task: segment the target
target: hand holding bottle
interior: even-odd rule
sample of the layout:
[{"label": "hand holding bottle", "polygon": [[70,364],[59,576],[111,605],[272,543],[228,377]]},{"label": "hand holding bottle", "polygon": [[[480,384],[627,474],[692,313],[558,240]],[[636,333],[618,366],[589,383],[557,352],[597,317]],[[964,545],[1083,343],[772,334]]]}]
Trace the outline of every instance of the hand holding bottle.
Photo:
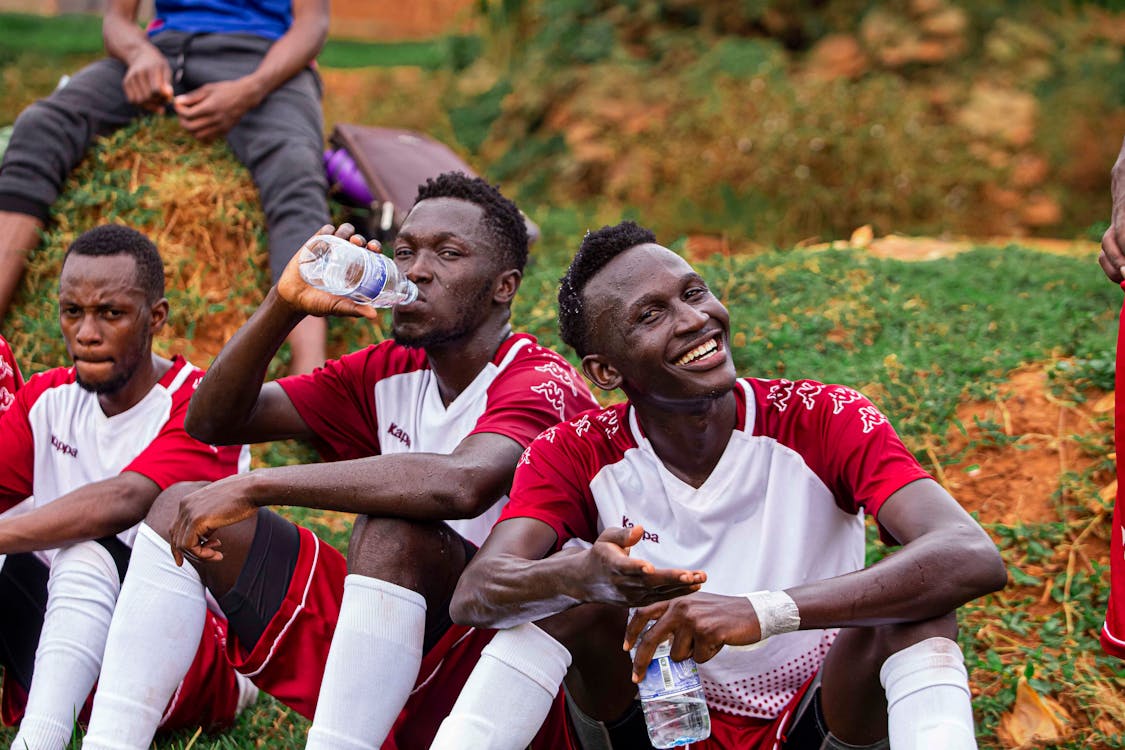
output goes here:
[{"label": "hand holding bottle", "polygon": [[[374,241],[365,243],[364,238],[356,233],[352,224],[343,224],[334,230],[331,225],[326,225],[307,241],[288,263],[277,285],[277,293],[288,304],[304,313],[317,316],[347,316],[374,319],[379,318],[379,309],[364,301],[365,295],[347,296],[350,290],[340,284],[347,281],[347,274],[340,271],[339,265],[331,270],[326,268],[334,250],[337,257],[342,249],[353,259],[367,260],[365,256],[371,256],[372,264],[360,264],[361,268],[376,264],[385,269],[388,264],[394,272],[383,276],[391,290],[405,282],[416,296],[416,287],[404,278],[400,278],[392,261],[381,254],[379,244]],[[391,303],[413,296],[396,294]],[[353,278],[351,283],[352,291],[358,286]]]}]

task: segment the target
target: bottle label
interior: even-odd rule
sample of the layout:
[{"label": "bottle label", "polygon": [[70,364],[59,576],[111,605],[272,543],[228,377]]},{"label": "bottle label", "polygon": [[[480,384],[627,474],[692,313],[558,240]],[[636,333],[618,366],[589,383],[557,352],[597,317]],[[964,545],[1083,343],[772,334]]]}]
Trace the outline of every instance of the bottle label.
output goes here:
[{"label": "bottle label", "polygon": [[365,302],[378,297],[383,291],[386,284],[387,276],[386,266],[381,258],[373,257],[369,263],[367,270],[356,289],[351,293],[351,297],[360,301]]},{"label": "bottle label", "polygon": [[667,641],[658,646],[643,678],[638,687],[639,695],[642,700],[665,698],[682,694],[700,688],[701,682],[696,663],[690,658],[680,662],[673,661],[670,656],[671,643]]}]

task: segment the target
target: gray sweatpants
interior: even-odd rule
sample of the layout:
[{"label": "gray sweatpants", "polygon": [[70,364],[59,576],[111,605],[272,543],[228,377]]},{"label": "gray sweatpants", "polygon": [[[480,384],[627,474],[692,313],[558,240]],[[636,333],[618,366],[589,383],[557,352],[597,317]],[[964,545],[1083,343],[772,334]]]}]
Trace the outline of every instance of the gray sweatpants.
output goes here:
[{"label": "gray sweatpants", "polygon": [[[227,142],[238,159],[248,168],[257,186],[267,222],[272,277],[275,283],[286,263],[306,239],[329,219],[323,163],[323,126],[320,79],[313,70],[308,67],[267,96],[259,106],[248,112],[227,135]],[[127,66],[109,57],[83,68],[61,89],[28,107],[16,120],[0,169],[0,209],[32,215],[44,220],[71,170],[80,161],[93,139],[124,126],[144,112],[128,102],[121,85]],[[172,66],[175,94],[187,93],[206,83],[238,78],[255,71],[272,42],[249,34],[188,34],[167,30],[151,38]]]}]

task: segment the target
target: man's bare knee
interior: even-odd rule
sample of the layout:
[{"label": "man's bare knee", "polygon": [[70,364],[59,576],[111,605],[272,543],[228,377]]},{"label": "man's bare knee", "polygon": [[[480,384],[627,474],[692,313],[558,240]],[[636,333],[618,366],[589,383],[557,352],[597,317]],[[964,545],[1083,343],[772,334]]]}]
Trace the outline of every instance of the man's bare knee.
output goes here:
[{"label": "man's bare knee", "polygon": [[182,498],[209,483],[202,482],[184,482],[173,485],[159,494],[153,503],[145,519],[145,523],[167,541],[170,541],[170,533],[171,527],[177,516]]},{"label": "man's bare knee", "polygon": [[357,520],[350,540],[347,560],[349,573],[377,578],[421,593],[432,607],[447,600],[467,562],[463,539],[444,523],[360,516]]}]

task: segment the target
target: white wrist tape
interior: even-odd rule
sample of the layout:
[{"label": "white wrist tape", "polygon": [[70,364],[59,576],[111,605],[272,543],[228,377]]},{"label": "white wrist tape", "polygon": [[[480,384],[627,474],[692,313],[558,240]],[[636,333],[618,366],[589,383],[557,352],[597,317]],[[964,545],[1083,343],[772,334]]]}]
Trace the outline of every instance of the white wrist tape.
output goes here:
[{"label": "white wrist tape", "polygon": [[774,635],[798,630],[800,626],[800,616],[797,606],[791,597],[783,591],[759,591],[745,595],[753,607],[757,615],[761,631],[761,640],[765,640]]}]

